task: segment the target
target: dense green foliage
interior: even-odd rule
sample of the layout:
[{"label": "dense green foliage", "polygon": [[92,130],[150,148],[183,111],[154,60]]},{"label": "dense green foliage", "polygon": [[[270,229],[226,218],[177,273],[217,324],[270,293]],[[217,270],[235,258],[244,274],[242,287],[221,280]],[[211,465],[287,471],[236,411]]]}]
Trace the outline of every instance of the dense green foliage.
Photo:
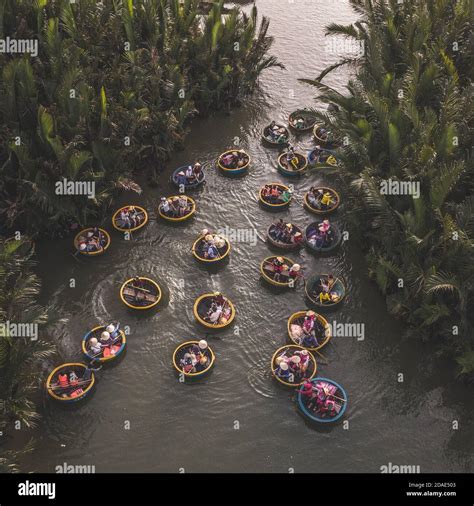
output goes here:
[{"label": "dense green foliage", "polygon": [[[88,223],[106,210],[115,188],[139,189],[132,179],[135,172],[149,166],[153,172],[173,149],[182,145],[187,122],[193,115],[233,106],[254,89],[259,75],[264,69],[278,64],[273,57],[266,55],[273,40],[267,36],[268,20],[264,18],[258,26],[256,8],[247,16],[237,8],[226,11],[222,1],[215,3],[207,15],[199,14],[199,0],[105,0],[101,2],[85,0],[71,4],[68,0],[0,0],[0,38],[35,39],[39,41],[39,56],[0,54],[0,217],[8,229],[20,230],[25,233],[62,230],[73,221]],[[96,181],[95,199],[80,196],[64,198],[55,194],[55,183],[64,177],[71,181]]]},{"label": "dense green foliage", "polygon": [[[35,427],[39,419],[34,398],[39,386],[40,371],[43,361],[53,353],[54,346],[41,338],[41,330],[46,325],[48,318],[46,310],[37,303],[41,283],[33,271],[34,263],[32,259],[33,251],[32,243],[27,239],[7,241],[0,239],[0,321],[2,325],[6,322],[37,325],[38,339],[10,334],[9,327],[2,328],[0,334],[0,399],[2,403],[0,409],[0,431],[4,433],[2,443],[6,441],[6,436],[12,434],[13,421],[25,428]],[[5,452],[0,459],[0,471],[15,471],[18,452]],[[31,449],[30,443],[20,454]]]},{"label": "dense green foliage", "polygon": [[[361,18],[357,23],[347,26],[333,24],[327,27],[327,35],[345,36],[366,49],[360,57],[348,58],[327,69],[315,80],[303,80],[320,90],[319,100],[331,105],[331,113],[319,113],[320,118],[344,141],[339,153],[347,177],[354,191],[352,211],[353,222],[359,224],[366,247],[370,272],[385,296],[389,310],[409,323],[409,333],[440,345],[457,357],[462,373],[474,373],[474,354],[472,348],[474,297],[474,199],[472,191],[474,181],[470,151],[472,144],[473,111],[470,93],[472,65],[469,60],[469,44],[472,3],[467,0],[450,1],[446,0],[351,0]],[[349,83],[345,94],[339,93],[320,82],[327,73],[345,63],[353,64],[355,76]],[[420,196],[383,194],[381,182],[389,181],[419,182]]]}]

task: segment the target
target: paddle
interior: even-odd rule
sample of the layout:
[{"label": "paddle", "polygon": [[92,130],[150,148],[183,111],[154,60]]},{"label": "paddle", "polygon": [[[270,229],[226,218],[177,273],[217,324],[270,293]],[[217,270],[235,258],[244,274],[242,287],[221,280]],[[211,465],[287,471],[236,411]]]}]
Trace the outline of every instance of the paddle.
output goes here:
[{"label": "paddle", "polygon": [[80,381],[73,385],[70,384],[66,385],[61,385],[57,384],[49,386],[48,388],[49,390],[62,389],[67,388],[74,387],[85,384],[89,383],[92,381],[92,377],[91,379],[83,381]]}]

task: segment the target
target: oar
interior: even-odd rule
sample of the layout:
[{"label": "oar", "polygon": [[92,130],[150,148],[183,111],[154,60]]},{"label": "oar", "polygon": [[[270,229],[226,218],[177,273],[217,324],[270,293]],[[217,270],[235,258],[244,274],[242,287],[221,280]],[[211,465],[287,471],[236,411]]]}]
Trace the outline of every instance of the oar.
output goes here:
[{"label": "oar", "polygon": [[66,385],[61,385],[57,384],[49,386],[48,389],[51,390],[62,388],[64,389],[65,388],[75,387],[81,385],[89,383],[93,380],[92,379],[88,379],[90,380],[80,381],[73,385],[70,384]]},{"label": "oar", "polygon": [[151,290],[146,289],[141,287],[137,287],[133,285],[130,287],[136,290],[140,290],[148,293],[152,293]]},{"label": "oar", "polygon": [[319,356],[325,360],[325,364],[323,365],[328,365],[329,363],[329,362],[325,356],[317,350],[311,350],[313,351],[319,355]]}]

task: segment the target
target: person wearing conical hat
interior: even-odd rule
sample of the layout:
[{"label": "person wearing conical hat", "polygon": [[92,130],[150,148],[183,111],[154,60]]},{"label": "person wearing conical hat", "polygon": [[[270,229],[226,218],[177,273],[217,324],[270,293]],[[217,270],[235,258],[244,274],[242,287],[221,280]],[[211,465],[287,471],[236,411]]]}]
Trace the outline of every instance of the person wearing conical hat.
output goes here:
[{"label": "person wearing conical hat", "polygon": [[300,273],[301,268],[300,264],[294,263],[290,269],[288,274],[290,279],[292,279],[295,281],[303,277],[301,271]]},{"label": "person wearing conical hat", "polygon": [[291,371],[289,370],[289,366],[287,362],[283,360],[282,360],[277,367],[275,371],[275,374],[280,378],[285,381],[288,381],[290,377]]},{"label": "person wearing conical hat", "polygon": [[171,208],[170,210],[170,205],[168,199],[164,197],[161,197],[159,207],[159,209],[163,214],[168,215],[170,214]]}]

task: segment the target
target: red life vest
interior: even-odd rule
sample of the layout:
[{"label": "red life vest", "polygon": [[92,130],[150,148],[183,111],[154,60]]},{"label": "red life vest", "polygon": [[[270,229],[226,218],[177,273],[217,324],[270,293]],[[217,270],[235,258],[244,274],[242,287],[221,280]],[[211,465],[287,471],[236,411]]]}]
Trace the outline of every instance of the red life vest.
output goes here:
[{"label": "red life vest", "polygon": [[62,386],[67,386],[68,384],[68,378],[66,374],[61,375],[60,373],[58,377],[59,381],[59,384]]}]

